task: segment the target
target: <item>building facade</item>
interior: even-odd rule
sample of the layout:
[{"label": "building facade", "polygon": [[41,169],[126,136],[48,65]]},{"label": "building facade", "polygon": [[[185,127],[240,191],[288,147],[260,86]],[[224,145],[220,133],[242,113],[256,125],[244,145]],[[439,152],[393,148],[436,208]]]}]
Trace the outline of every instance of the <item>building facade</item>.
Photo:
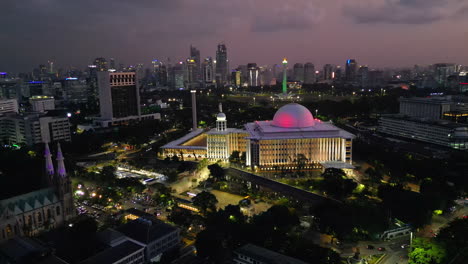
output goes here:
[{"label": "building facade", "polygon": [[4,100],[0,100],[0,114],[9,113],[17,113],[19,112],[18,105],[18,101],[15,99],[2,99]]},{"label": "building facade", "polygon": [[6,114],[0,117],[0,139],[6,144],[12,145],[13,144],[21,144],[32,145],[40,143],[45,143],[61,141],[71,141],[70,123],[67,117],[50,116],[38,114],[16,114]]},{"label": "building facade", "polygon": [[63,155],[59,143],[58,145],[56,162],[57,166],[55,170],[52,161],[52,156],[48,144],[45,144],[45,150],[44,154],[48,187],[24,194],[6,199],[0,201],[0,242],[18,236],[30,236],[38,233],[61,225],[75,216],[75,211],[72,194],[70,177],[69,179],[65,168]]},{"label": "building facade", "polygon": [[160,114],[153,114],[141,115],[140,103],[139,82],[135,72],[113,72],[103,71],[97,73],[98,79],[100,110],[100,117],[94,121],[97,125],[104,127],[119,125],[123,125],[147,119],[160,119]]},{"label": "building facade", "polygon": [[[293,103],[281,107],[276,113],[272,121],[258,121],[245,124],[245,129],[228,128],[226,115],[222,111],[217,115],[216,128],[206,131],[193,131],[184,137],[169,143],[162,147],[163,155],[167,157],[177,156],[190,158],[194,156],[194,151],[206,151],[206,158],[215,161],[221,160],[227,162],[234,151],[246,154],[246,165],[255,170],[266,171],[272,171],[282,169],[298,170],[303,169],[320,169],[324,167],[352,168],[352,141],[355,136],[327,122],[323,122],[314,118],[308,109],[301,105]],[[204,143],[200,139],[203,135],[207,136]]]}]

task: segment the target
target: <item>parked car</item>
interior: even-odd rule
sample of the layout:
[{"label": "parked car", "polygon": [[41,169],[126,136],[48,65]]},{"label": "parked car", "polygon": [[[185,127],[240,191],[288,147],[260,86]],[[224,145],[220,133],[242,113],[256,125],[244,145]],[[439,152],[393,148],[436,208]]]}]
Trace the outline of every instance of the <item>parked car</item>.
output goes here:
[{"label": "parked car", "polygon": [[402,247],[403,249],[408,247],[410,245],[406,244],[401,245],[401,249]]},{"label": "parked car", "polygon": [[385,251],[386,250],[385,247],[380,247],[379,246],[378,251]]},{"label": "parked car", "polygon": [[367,249],[370,249],[371,250],[376,248],[372,245],[367,245]]}]

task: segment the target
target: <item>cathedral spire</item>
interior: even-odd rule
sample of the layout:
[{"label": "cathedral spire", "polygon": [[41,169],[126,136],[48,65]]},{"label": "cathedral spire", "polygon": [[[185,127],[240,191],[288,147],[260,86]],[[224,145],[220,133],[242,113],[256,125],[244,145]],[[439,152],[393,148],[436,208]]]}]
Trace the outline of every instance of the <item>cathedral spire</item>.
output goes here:
[{"label": "cathedral spire", "polygon": [[45,149],[44,153],[45,161],[45,168],[48,175],[53,175],[54,173],[54,168],[52,160],[52,157],[48,143],[45,143]]},{"label": "cathedral spire", "polygon": [[66,171],[64,163],[64,159],[60,145],[60,143],[58,143],[57,146],[57,159],[56,157],[57,163],[57,172],[60,177],[66,177]]}]

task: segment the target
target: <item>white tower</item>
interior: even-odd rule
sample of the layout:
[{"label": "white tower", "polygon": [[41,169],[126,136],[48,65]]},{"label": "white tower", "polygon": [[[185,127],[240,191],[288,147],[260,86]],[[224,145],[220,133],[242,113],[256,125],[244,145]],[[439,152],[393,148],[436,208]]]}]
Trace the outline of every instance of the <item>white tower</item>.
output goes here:
[{"label": "white tower", "polygon": [[220,103],[219,106],[219,112],[217,116],[216,125],[217,131],[225,131],[227,127],[227,123],[226,116],[222,111],[222,103]]},{"label": "white tower", "polygon": [[196,90],[191,90],[192,108],[192,114],[193,128],[191,129],[196,130],[197,128],[197,118],[196,101]]}]

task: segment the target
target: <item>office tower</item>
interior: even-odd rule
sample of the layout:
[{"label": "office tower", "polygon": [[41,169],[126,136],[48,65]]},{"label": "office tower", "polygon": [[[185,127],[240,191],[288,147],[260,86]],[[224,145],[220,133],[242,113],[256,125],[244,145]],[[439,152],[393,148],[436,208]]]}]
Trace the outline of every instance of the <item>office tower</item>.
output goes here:
[{"label": "office tower", "polygon": [[93,61],[95,62],[92,64],[96,66],[96,70],[99,71],[107,71],[108,67],[107,66],[107,62],[105,58],[97,58]]},{"label": "office tower", "polygon": [[323,68],[323,76],[324,80],[332,80],[334,76],[332,75],[334,75],[333,70],[333,66],[330,64],[325,64]]},{"label": "office tower", "polygon": [[436,80],[440,88],[448,88],[448,77],[455,74],[456,70],[455,64],[451,63],[438,63],[434,65],[435,77]]},{"label": "office tower", "polygon": [[357,73],[358,79],[358,83],[363,87],[368,87],[370,83],[369,82],[369,70],[367,66],[361,66],[360,68],[359,66],[358,75]]},{"label": "office tower", "polygon": [[372,70],[368,72],[369,80],[369,86],[372,87],[378,87],[383,85],[384,83],[384,76],[383,71],[377,70]]},{"label": "office tower", "polygon": [[183,62],[181,61],[173,66],[171,69],[171,74],[170,72],[171,80],[171,85],[173,89],[182,89],[184,88],[185,72],[185,67]]},{"label": "office tower", "polygon": [[282,63],[283,67],[283,75],[282,86],[282,90],[283,94],[286,94],[287,92],[287,63],[288,63],[286,58],[284,58]]},{"label": "office tower", "polygon": [[223,86],[227,83],[228,79],[228,62],[226,45],[224,43],[220,43],[217,47],[216,58],[216,83],[218,87],[222,87]]},{"label": "office tower", "polygon": [[199,87],[198,86],[198,77],[197,79],[198,73],[198,69],[196,61],[193,59],[187,59],[185,65],[185,83],[184,87],[187,89],[191,89]]},{"label": "office tower", "polygon": [[316,80],[315,65],[309,62],[304,65],[304,84],[312,84],[316,82]]},{"label": "office tower", "polygon": [[53,74],[55,73],[54,68],[54,62],[51,60],[49,60],[48,63],[48,73]]},{"label": "office tower", "polygon": [[138,87],[139,87],[138,80],[135,72],[115,72],[113,73],[105,71],[107,72],[99,72],[98,75],[99,99],[100,103],[100,113],[102,118],[111,120],[115,118],[122,118],[132,116],[140,116],[140,97]]},{"label": "office tower", "polygon": [[347,82],[352,82],[356,81],[357,71],[357,63],[355,59],[349,59],[346,61],[346,65],[345,76]]},{"label": "office tower", "polygon": [[335,75],[334,79],[340,81],[342,80],[343,76],[343,71],[341,67],[342,66],[337,66],[335,70]]},{"label": "office tower", "polygon": [[158,76],[159,81],[159,85],[164,87],[168,85],[168,73],[166,65],[162,64],[160,67],[160,68]]},{"label": "office tower", "polygon": [[202,67],[202,77],[204,85],[204,87],[207,87],[213,84],[214,80],[214,74],[213,61],[211,57],[207,57],[204,61]]},{"label": "office tower", "polygon": [[195,79],[197,82],[201,80],[201,66],[200,51],[195,47],[191,45],[190,46],[190,59],[191,59],[195,60],[196,68],[196,79]]},{"label": "office tower", "polygon": [[18,108],[18,101],[15,99],[0,99],[0,114],[9,113],[18,113],[19,109]]},{"label": "office tower", "polygon": [[235,87],[240,87],[242,84],[242,72],[238,69],[232,71],[231,76],[232,85],[237,86]]},{"label": "office tower", "polygon": [[115,59],[114,58],[110,58],[109,69],[116,70]]},{"label": "office tower", "polygon": [[192,129],[195,130],[197,129],[197,118],[196,101],[196,90],[191,90],[191,94],[192,108],[192,121],[193,125]]},{"label": "office tower", "polygon": [[304,65],[301,63],[296,63],[295,65],[294,63],[293,71],[294,81],[304,82],[304,76],[305,74],[304,69]]},{"label": "office tower", "polygon": [[248,86],[250,87],[254,87],[259,86],[259,70],[256,63],[249,63],[247,64],[248,72]]},{"label": "office tower", "polygon": [[55,108],[55,101],[54,97],[50,96],[33,96],[29,98],[29,101],[31,105],[34,112],[45,112],[49,110],[54,110]]},{"label": "office tower", "polygon": [[62,83],[62,89],[61,97],[62,95],[64,101],[66,102],[79,103],[87,103],[90,95],[87,92],[90,88],[86,81],[87,80],[80,80],[79,78],[73,77],[67,77]]}]

